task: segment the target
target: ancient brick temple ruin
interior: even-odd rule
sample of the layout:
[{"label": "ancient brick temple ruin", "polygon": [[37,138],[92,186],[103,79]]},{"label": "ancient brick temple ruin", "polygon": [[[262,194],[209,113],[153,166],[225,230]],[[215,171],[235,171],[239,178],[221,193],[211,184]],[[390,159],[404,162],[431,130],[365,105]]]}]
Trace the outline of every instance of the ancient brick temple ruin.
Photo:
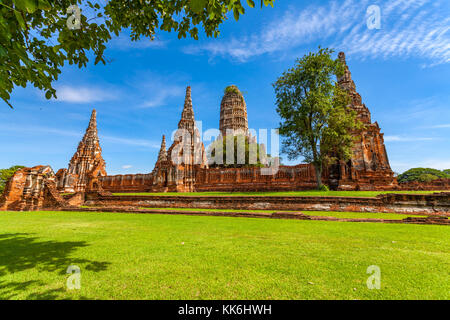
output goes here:
[{"label": "ancient brick temple ruin", "polygon": [[[166,152],[166,141],[164,135],[155,168],[150,174],[133,175],[101,176],[99,180],[102,188],[112,192],[125,192],[206,191],[272,191],[313,189],[316,185],[315,168],[309,164],[300,164],[296,166],[281,166],[271,175],[263,174],[262,169],[257,167],[237,168],[209,168],[204,145],[200,140],[195,121],[190,87],[187,87],[185,102],[174,143]],[[351,103],[348,107],[353,109],[364,126],[360,131],[354,133],[356,140],[353,149],[353,157],[348,161],[340,161],[324,170],[323,181],[333,189],[340,190],[386,190],[398,188],[394,174],[390,167],[382,133],[377,123],[372,123],[370,111],[362,102],[361,96],[357,93],[355,84],[345,60],[345,55],[341,52],[338,57],[345,66],[345,74],[338,80],[338,84],[348,92],[351,97]],[[250,136],[248,126],[247,109],[244,97],[236,86],[228,86],[220,104],[220,138],[229,134]],[[191,151],[183,153],[183,149]]]},{"label": "ancient brick temple ruin", "polygon": [[88,185],[89,181],[100,176],[106,176],[105,162],[102,156],[102,150],[100,146],[97,129],[96,110],[94,109],[92,113],[88,127],[83,137],[78,146],[77,150],[73,156],[69,163],[68,169],[59,169],[56,175],[57,179],[57,189],[63,192],[74,192],[85,191]]},{"label": "ancient brick temple ruin", "polygon": [[[221,166],[210,168],[204,146],[195,122],[191,88],[187,87],[184,105],[172,145],[167,150],[165,136],[163,136],[158,158],[153,170],[149,173],[109,176],[107,175],[97,130],[96,110],[93,110],[88,127],[67,169],[60,169],[55,175],[48,173],[51,177],[43,179],[49,169],[28,168],[17,175],[22,174],[21,178],[13,178],[19,183],[6,190],[8,195],[24,195],[19,204],[12,200],[7,200],[19,207],[33,207],[38,198],[35,194],[54,191],[53,185],[60,193],[107,192],[184,192],[207,191],[273,191],[314,189],[316,185],[315,169],[311,164],[301,164],[294,166],[281,166],[271,174],[264,172],[264,168],[254,167],[226,168]],[[357,92],[343,53],[339,53],[339,58],[345,66],[345,73],[337,83],[351,95],[351,103],[348,107],[356,111],[358,117],[364,125],[362,129],[354,133],[356,140],[353,149],[353,157],[348,161],[339,161],[323,171],[323,182],[333,189],[344,190],[391,190],[400,189],[390,167],[384,143],[383,136],[377,123],[372,123],[370,112]],[[242,94],[236,86],[229,86],[225,91],[220,107],[220,138],[230,133],[250,136],[249,132],[246,103]],[[30,185],[31,181],[36,181],[31,189],[22,185]],[[10,199],[19,199],[20,197],[11,196]],[[252,137],[251,143],[257,143]]]},{"label": "ancient brick temple ruin", "polygon": [[181,115],[181,119],[178,124],[178,128],[174,135],[174,141],[170,148],[166,151],[165,135],[163,138],[157,162],[152,173],[152,183],[150,191],[158,192],[195,192],[196,172],[202,169],[209,168],[204,145],[200,140],[200,134],[196,126],[195,121],[191,95],[191,88],[187,86],[184,107]]},{"label": "ancient brick temple ruin", "polygon": [[68,204],[61,196],[56,187],[55,175],[51,167],[47,166],[37,166],[32,168],[24,168],[16,172],[7,183],[4,191],[0,199],[0,210],[16,210],[21,211],[36,210],[42,208],[50,208],[63,207]]},{"label": "ancient brick temple ruin", "polygon": [[389,189],[395,187],[397,183],[390,166],[385,146],[383,135],[377,122],[372,123],[370,111],[362,101],[360,94],[356,92],[356,87],[348,67],[346,63],[345,54],[340,51],[339,58],[345,67],[345,73],[338,81],[339,86],[348,92],[351,98],[350,108],[356,111],[357,117],[363,124],[363,129],[355,133],[356,140],[353,146],[353,155],[348,162],[340,161],[338,165],[332,166],[329,170],[329,184],[331,188],[342,190],[362,190]]},{"label": "ancient brick temple ruin", "polygon": [[231,133],[234,135],[249,135],[248,126],[247,109],[246,105],[245,100],[242,94],[236,86],[233,85],[226,88],[225,93],[221,102],[220,109],[220,116],[219,129],[222,135],[226,137],[227,133]]}]

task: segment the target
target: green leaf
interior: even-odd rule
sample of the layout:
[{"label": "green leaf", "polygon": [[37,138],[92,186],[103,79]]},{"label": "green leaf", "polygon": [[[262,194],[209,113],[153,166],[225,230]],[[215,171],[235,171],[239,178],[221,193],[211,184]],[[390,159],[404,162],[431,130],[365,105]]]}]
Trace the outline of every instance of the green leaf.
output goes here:
[{"label": "green leaf", "polygon": [[26,25],[22,15],[21,12],[15,11],[14,12],[14,13],[16,17],[17,21],[18,21],[21,28],[24,29],[26,28]]},{"label": "green leaf", "polygon": [[201,13],[204,8],[205,8],[207,0],[190,0],[190,8],[196,13]]},{"label": "green leaf", "polygon": [[235,20],[238,21],[239,19],[239,11],[236,9],[233,10]]},{"label": "green leaf", "polygon": [[253,0],[247,0],[247,4],[252,8],[256,7],[255,6],[255,4]]},{"label": "green leaf", "polygon": [[46,99],[49,99],[47,100],[51,99],[52,95],[52,93],[49,89],[45,94]]},{"label": "green leaf", "polygon": [[47,11],[51,9],[51,6],[48,1],[42,0],[38,0],[38,9],[45,10]]},{"label": "green leaf", "polygon": [[17,9],[21,10],[22,11],[26,11],[29,13],[33,13],[38,7],[38,1],[36,0],[15,0],[13,1],[15,4]]}]

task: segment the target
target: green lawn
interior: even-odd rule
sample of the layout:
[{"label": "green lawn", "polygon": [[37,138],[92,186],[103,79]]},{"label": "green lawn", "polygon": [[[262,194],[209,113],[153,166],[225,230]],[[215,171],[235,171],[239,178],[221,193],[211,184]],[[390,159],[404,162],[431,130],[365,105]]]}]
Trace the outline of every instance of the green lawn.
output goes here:
[{"label": "green lawn", "polygon": [[[450,230],[447,226],[357,223],[197,216],[70,212],[0,212],[0,298],[7,299],[222,299],[450,299]],[[70,264],[81,267],[81,290],[68,292],[65,285],[67,277],[66,270]],[[366,270],[371,264],[381,267],[381,290],[368,290],[366,286]]]},{"label": "green lawn", "polygon": [[113,193],[113,195],[120,196],[120,195],[129,196],[135,195],[156,196],[330,196],[353,197],[376,197],[377,195],[390,193],[413,194],[429,194],[437,192],[444,192],[442,191],[326,191],[311,190],[307,191],[278,192],[204,192],[182,193],[169,192],[165,193]]},{"label": "green lawn", "polygon": [[[399,220],[404,219],[408,217],[425,217],[427,216],[419,215],[400,214],[394,213],[381,213],[359,212],[343,212],[321,211],[304,211],[300,211],[304,214],[314,216],[323,216],[341,218],[363,218],[386,219],[392,219]],[[275,210],[245,210],[223,209],[214,209],[192,208],[150,208],[144,207],[140,209],[149,210],[154,209],[161,210],[184,211],[188,212],[192,211],[219,212],[244,212],[263,213],[286,212],[299,212],[297,211]]]}]

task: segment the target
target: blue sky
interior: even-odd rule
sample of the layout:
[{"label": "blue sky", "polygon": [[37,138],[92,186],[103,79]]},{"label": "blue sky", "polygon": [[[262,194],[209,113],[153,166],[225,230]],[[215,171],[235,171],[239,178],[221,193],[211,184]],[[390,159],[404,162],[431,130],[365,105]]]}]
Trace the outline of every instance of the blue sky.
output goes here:
[{"label": "blue sky", "polygon": [[[96,107],[101,144],[108,174],[147,173],[152,170],[157,157],[162,134],[170,135],[177,125],[184,101],[185,86],[191,85],[196,120],[202,120],[203,129],[218,128],[220,103],[225,87],[234,83],[244,92],[248,110],[249,128],[277,128],[279,121],[275,108],[275,99],[272,84],[283,71],[293,66],[295,59],[322,45],[346,52],[347,60],[358,90],[372,114],[372,119],[380,124],[393,171],[402,172],[412,167],[424,166],[442,169],[450,167],[450,2],[446,0],[407,0],[285,1],[276,0],[274,8],[248,9],[238,22],[231,18],[221,26],[221,36],[217,39],[201,37],[199,41],[188,39],[178,40],[175,34],[159,32],[155,41],[143,40],[137,43],[130,42],[125,33],[111,41],[105,55],[112,61],[107,66],[90,64],[84,69],[67,66],[56,84],[58,100],[47,101],[41,92],[31,86],[14,90],[13,99],[14,111],[0,102],[0,169],[18,164],[30,166],[48,163],[55,170],[66,167],[86,128],[92,109]],[[366,9],[371,5],[378,5],[381,9],[381,29],[367,29]]]}]

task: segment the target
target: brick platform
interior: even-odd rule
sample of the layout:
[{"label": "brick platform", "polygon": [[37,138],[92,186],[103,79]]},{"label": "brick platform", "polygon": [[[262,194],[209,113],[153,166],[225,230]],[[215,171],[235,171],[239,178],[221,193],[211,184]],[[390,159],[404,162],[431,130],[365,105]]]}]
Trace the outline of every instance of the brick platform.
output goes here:
[{"label": "brick platform", "polygon": [[93,193],[87,193],[85,205],[90,206],[113,207],[121,207],[182,208],[221,209],[250,210],[280,210],[299,211],[303,210],[312,211],[368,212],[393,213],[431,215],[443,215],[450,216],[450,193],[437,193],[425,195],[403,194],[387,194],[372,198],[358,197],[292,197],[248,196],[243,197],[239,196],[106,196]]}]

